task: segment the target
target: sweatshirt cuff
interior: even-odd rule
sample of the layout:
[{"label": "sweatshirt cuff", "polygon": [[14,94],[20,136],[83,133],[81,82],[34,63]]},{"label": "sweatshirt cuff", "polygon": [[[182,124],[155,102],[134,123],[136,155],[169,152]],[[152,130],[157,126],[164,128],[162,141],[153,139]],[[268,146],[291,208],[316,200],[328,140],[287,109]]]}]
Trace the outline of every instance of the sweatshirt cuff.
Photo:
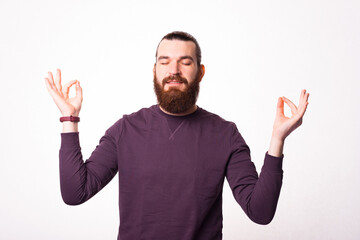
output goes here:
[{"label": "sweatshirt cuff", "polygon": [[61,148],[80,148],[79,137],[79,132],[69,132],[65,133],[61,133]]},{"label": "sweatshirt cuff", "polygon": [[282,156],[278,157],[273,156],[268,154],[268,152],[266,152],[265,157],[263,168],[270,171],[274,172],[278,172],[282,173],[282,165],[284,156],[282,153]]}]

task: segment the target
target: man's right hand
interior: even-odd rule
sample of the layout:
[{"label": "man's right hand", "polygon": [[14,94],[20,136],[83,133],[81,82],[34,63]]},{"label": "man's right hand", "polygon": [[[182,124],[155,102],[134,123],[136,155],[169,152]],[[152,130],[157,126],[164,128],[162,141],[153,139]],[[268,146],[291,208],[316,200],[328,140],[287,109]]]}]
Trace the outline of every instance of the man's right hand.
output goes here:
[{"label": "man's right hand", "polygon": [[[79,81],[73,80],[67,83],[62,87],[61,82],[61,73],[60,69],[57,69],[55,83],[54,81],[52,73],[48,71],[48,78],[45,78],[45,83],[48,91],[61,112],[63,116],[79,116],[80,111],[83,98],[82,91]],[[75,84],[76,90],[76,96],[69,99],[69,93],[70,87]]]}]

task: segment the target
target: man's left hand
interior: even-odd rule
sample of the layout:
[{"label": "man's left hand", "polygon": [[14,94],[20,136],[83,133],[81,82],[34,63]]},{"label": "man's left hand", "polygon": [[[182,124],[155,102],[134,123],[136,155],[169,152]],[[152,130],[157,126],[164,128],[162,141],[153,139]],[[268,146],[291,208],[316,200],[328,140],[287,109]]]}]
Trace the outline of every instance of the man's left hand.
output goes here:
[{"label": "man's left hand", "polygon": [[[302,124],[302,119],[304,115],[307,108],[308,103],[309,93],[306,93],[305,89],[301,91],[299,104],[297,108],[295,104],[285,97],[281,97],[278,99],[276,116],[273,128],[272,138],[274,138],[280,141],[284,141],[287,136],[298,127]],[[290,118],[284,115],[284,102],[290,107],[292,115]]]}]

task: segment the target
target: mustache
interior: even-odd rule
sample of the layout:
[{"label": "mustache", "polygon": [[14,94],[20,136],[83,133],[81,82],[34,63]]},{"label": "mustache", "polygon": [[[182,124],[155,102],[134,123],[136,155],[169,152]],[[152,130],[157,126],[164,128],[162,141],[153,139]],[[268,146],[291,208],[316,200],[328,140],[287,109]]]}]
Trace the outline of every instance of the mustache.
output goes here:
[{"label": "mustache", "polygon": [[182,83],[188,84],[188,83],[187,79],[184,78],[178,75],[173,75],[169,76],[165,78],[162,80],[162,84],[164,85],[169,81],[170,81],[174,80],[179,82]]}]

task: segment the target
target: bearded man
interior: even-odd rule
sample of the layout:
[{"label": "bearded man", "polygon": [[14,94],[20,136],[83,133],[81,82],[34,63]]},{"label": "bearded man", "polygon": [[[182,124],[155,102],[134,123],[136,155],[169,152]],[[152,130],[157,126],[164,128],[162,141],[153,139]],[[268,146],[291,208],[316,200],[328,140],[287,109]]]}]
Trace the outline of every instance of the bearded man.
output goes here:
[{"label": "bearded man", "polygon": [[[121,118],[107,130],[88,160],[83,161],[79,140],[78,124],[82,98],[82,88],[77,80],[69,82],[62,89],[60,69],[54,81],[51,71],[45,81],[48,90],[62,113],[63,130],[61,134],[60,163],[60,175],[61,191],[64,202],[70,205],[80,204],[88,200],[103,188],[118,172],[119,184],[119,204],[120,224],[117,239],[126,240],[151,239],[162,240],[222,240],[222,193],[224,178],[228,181],[235,199],[250,219],[259,224],[268,224],[274,216],[281,188],[283,175],[282,167],[284,142],[286,137],[302,123],[302,119],[308,104],[309,94],[302,90],[298,107],[285,97],[278,98],[277,112],[269,149],[265,154],[263,166],[259,177],[250,156],[250,150],[234,123],[226,120],[197,106],[196,102],[199,91],[199,85],[205,73],[205,67],[201,63],[201,51],[198,43],[194,37],[184,32],[172,32],[163,37],[157,48],[154,69],[154,89],[159,103]],[[284,114],[284,102],[291,108],[292,117],[288,118]],[[72,85],[76,85],[76,97],[69,98],[69,90]]]}]

